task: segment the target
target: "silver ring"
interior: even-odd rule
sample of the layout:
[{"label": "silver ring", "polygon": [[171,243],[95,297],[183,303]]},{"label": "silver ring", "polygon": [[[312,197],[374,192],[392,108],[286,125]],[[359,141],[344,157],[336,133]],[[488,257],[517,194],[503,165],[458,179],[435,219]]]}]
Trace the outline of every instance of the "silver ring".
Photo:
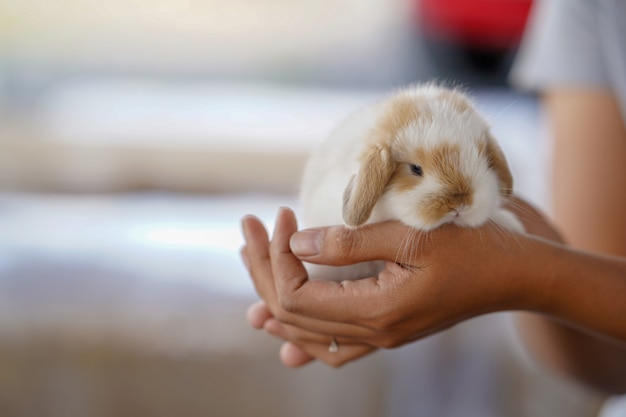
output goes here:
[{"label": "silver ring", "polygon": [[336,353],[338,350],[339,346],[335,337],[333,336],[331,339],[331,341],[328,350],[331,353]]}]

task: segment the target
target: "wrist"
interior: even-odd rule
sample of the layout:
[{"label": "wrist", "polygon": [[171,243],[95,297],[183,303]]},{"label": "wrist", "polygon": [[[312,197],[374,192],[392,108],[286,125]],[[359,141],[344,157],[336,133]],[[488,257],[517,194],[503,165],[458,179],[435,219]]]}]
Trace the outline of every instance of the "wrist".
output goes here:
[{"label": "wrist", "polygon": [[534,236],[526,236],[518,247],[516,253],[511,253],[507,271],[501,279],[507,280],[508,294],[506,310],[528,311],[545,314],[552,314],[555,301],[555,290],[558,268],[555,264],[563,255],[563,248],[559,245]]},{"label": "wrist", "polygon": [[519,257],[525,265],[516,279],[520,281],[519,288],[518,309],[534,312],[595,334],[599,334],[622,343],[626,342],[626,327],[623,320],[626,315],[626,262],[620,258],[581,252],[571,248],[539,239],[535,239],[535,244],[531,245],[530,252]]}]

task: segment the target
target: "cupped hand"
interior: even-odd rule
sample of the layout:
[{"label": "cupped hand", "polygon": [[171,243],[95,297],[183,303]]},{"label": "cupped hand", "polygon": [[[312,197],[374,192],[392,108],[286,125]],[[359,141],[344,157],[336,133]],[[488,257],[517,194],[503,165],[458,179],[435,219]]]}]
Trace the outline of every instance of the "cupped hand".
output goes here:
[{"label": "cupped hand", "polygon": [[[343,343],[339,352],[329,352],[332,335],[313,331],[291,324],[291,315],[281,305],[275,282],[275,276],[285,276],[291,274],[292,267],[303,268],[302,263],[289,251],[286,257],[281,255],[279,245],[289,245],[289,237],[296,231],[295,218],[290,210],[282,209],[278,219],[285,220],[283,213],[287,213],[293,222],[278,223],[271,243],[266,229],[256,217],[248,216],[243,219],[242,224],[246,244],[242,250],[242,258],[253,280],[256,289],[262,300],[251,305],[247,312],[247,319],[251,326],[258,329],[263,329],[270,334],[285,340],[280,352],[281,361],[287,366],[299,367],[317,358],[330,365],[335,367],[370,353],[375,347],[362,343]],[[313,322],[317,320],[302,319]],[[322,322],[317,324],[324,326]]]},{"label": "cupped hand", "polygon": [[[463,228],[447,225],[427,233],[416,231],[396,222],[374,224],[355,229],[338,226],[297,231],[295,216],[290,209],[280,209],[272,241],[259,220],[251,216],[245,217],[242,223],[246,244],[241,253],[262,301],[250,307],[248,317],[250,324],[286,341],[280,352],[283,363],[289,366],[300,366],[316,358],[332,366],[338,366],[366,355],[378,348],[396,347],[439,331],[466,319],[494,311],[528,308],[531,302],[523,269],[524,259],[531,260],[535,239],[509,232],[491,224],[478,228]],[[336,265],[351,264],[370,260],[384,260],[386,267],[377,277],[341,282],[308,280],[302,261]],[[548,234],[554,232],[535,211],[520,205],[522,218],[533,218],[525,223]],[[337,352],[328,351],[333,337],[340,347]]]}]

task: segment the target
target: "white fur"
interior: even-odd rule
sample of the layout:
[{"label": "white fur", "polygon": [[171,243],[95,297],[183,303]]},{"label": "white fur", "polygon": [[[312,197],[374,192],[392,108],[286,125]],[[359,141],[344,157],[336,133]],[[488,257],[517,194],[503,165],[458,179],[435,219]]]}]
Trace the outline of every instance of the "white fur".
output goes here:
[{"label": "white fur", "polygon": [[308,161],[303,175],[300,198],[302,225],[306,228],[318,226],[323,226],[343,224],[342,207],[344,190],[350,179],[359,169],[359,158],[365,146],[364,138],[374,126],[377,120],[381,115],[381,107],[376,105],[363,108],[354,113],[341,123],[317,149],[313,152]]},{"label": "white fur", "polygon": [[[303,228],[343,224],[342,210],[344,190],[352,177],[359,171],[359,158],[368,144],[366,139],[377,122],[385,113],[388,104],[398,96],[427,97],[427,111],[433,118],[422,118],[406,127],[393,138],[392,152],[396,158],[405,150],[436,147],[444,140],[448,143],[457,145],[461,148],[458,170],[471,179],[474,188],[473,203],[457,217],[449,216],[434,225],[420,218],[414,207],[430,193],[438,193],[442,187],[437,176],[425,175],[418,187],[408,191],[398,192],[391,189],[384,193],[375,206],[367,223],[389,220],[399,220],[408,225],[421,230],[430,230],[450,221],[468,227],[478,226],[490,220],[510,230],[522,232],[523,228],[518,219],[511,213],[501,208],[501,201],[497,176],[483,156],[479,155],[475,147],[468,145],[482,137],[489,129],[488,124],[474,111],[460,112],[448,103],[436,98],[443,88],[433,85],[426,85],[409,88],[393,95],[388,99],[357,111],[340,124],[311,156],[305,169],[301,191],[301,215]],[[341,268],[306,264],[310,278],[335,280],[352,279],[375,275],[380,271],[384,264],[380,262],[371,262]]]}]

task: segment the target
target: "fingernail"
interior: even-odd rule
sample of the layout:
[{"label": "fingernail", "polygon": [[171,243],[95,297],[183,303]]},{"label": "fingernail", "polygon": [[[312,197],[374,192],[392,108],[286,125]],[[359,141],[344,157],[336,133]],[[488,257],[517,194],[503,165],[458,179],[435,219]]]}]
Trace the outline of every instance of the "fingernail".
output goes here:
[{"label": "fingernail", "polygon": [[295,255],[308,256],[316,255],[320,253],[321,243],[321,232],[314,230],[309,230],[305,231],[299,232],[293,234],[290,240],[290,248]]}]

